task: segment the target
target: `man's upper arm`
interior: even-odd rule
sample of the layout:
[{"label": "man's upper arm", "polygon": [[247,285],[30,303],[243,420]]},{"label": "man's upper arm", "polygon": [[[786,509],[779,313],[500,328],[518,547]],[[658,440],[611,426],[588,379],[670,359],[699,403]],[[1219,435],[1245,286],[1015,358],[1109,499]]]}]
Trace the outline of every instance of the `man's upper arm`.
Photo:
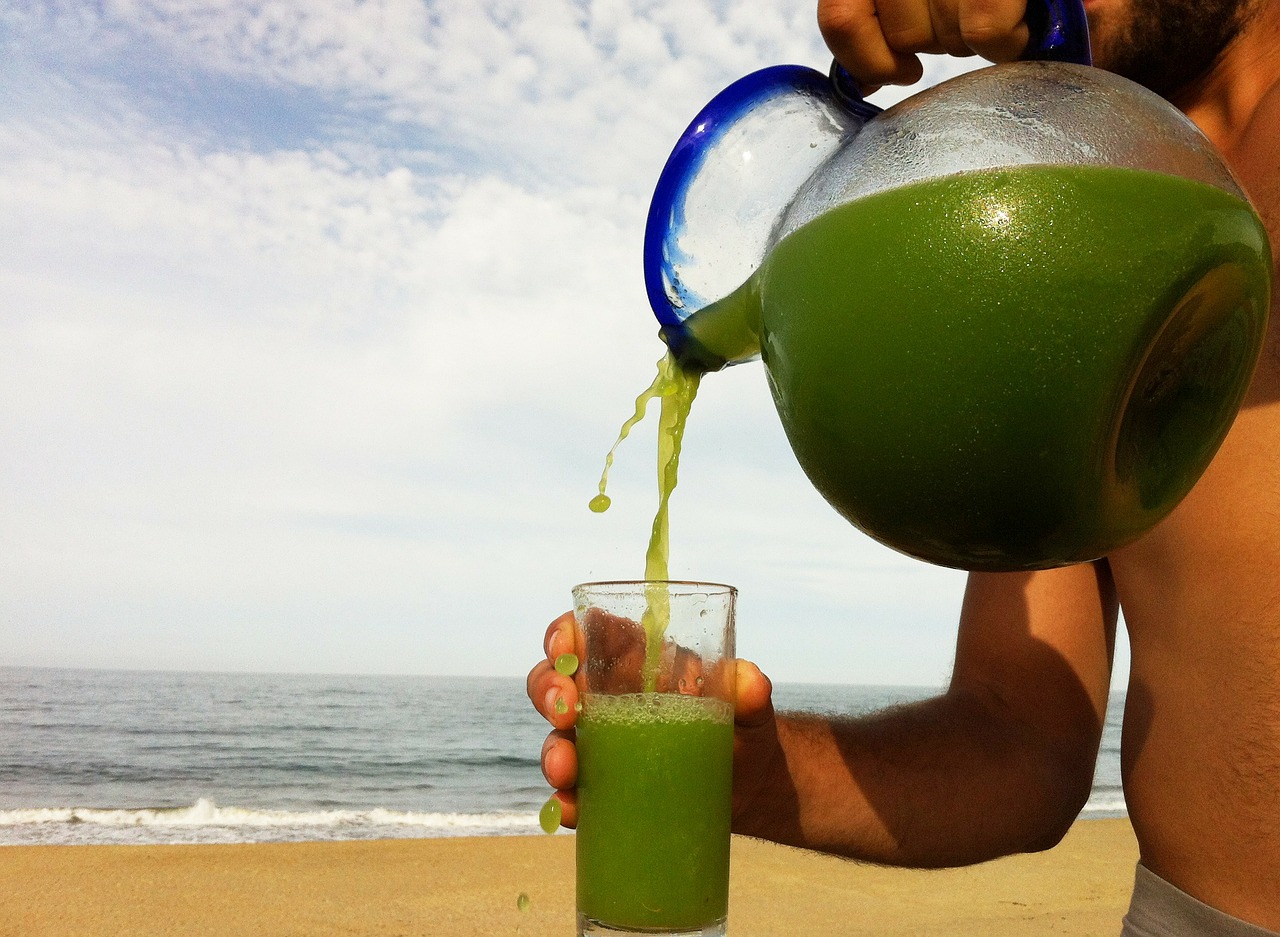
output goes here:
[{"label": "man's upper arm", "polygon": [[1090,783],[1109,693],[1117,613],[1116,591],[1106,561],[1030,573],[971,573],[963,604],[954,672],[949,692],[982,703],[995,717],[1019,723],[1033,741],[1040,741],[1077,791]]}]

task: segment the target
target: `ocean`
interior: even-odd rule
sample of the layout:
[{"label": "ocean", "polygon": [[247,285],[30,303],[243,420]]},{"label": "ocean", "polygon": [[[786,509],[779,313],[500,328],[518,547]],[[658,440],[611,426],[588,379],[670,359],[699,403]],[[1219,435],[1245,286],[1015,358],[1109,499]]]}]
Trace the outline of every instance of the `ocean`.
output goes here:
[{"label": "ocean", "polygon": [[[0,844],[205,843],[540,834],[536,813],[549,794],[537,758],[547,727],[525,698],[523,679],[117,671],[0,667]],[[921,688],[781,684],[774,689],[777,707],[853,714],[929,695]],[[1084,816],[1124,816],[1119,776],[1119,733],[1123,695],[1111,699],[1094,789]]]}]

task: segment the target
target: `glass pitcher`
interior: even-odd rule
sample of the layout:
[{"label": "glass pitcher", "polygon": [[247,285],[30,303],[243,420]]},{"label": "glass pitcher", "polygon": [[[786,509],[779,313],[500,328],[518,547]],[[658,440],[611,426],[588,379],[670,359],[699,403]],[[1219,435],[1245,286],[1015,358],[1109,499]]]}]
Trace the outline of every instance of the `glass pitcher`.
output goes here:
[{"label": "glass pitcher", "polygon": [[707,371],[760,356],[789,442],[813,485],[851,523],[895,549],[931,562],[968,569],[1038,569],[1095,559],[1142,534],[1172,510],[1201,475],[1229,430],[1259,354],[1269,304],[1270,254],[1263,226],[1221,158],[1194,125],[1164,100],[1124,78],[1089,67],[1084,10],[1076,0],[1029,4],[1035,59],[983,68],[927,89],[883,112],[862,100],[847,75],[784,65],[748,75],[721,93],[689,125],[659,178],[645,236],[645,283],[662,335],[683,367]]}]

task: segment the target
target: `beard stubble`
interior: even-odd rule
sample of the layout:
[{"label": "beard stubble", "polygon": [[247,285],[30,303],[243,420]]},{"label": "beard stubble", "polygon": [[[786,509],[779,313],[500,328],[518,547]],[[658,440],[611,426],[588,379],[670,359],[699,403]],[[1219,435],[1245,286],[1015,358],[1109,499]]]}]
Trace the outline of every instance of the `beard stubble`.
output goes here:
[{"label": "beard stubble", "polygon": [[1205,75],[1257,10],[1257,0],[1132,0],[1124,10],[1104,9],[1089,17],[1096,64],[1132,80],[1167,98]]}]

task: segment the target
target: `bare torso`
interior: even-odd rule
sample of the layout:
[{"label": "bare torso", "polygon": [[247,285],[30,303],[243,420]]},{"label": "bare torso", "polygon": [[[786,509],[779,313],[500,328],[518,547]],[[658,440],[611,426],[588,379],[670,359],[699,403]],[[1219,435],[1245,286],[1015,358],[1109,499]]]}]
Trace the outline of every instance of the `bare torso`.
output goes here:
[{"label": "bare torso", "polygon": [[[1272,319],[1263,354],[1244,407],[1210,469],[1183,504],[1152,533],[1109,558],[1131,640],[1132,664],[1122,746],[1126,798],[1146,866],[1182,889],[1227,912],[1280,931],[1280,295],[1280,283],[1273,282]],[[1246,130],[1222,149],[1268,225],[1274,258],[1280,245],[1280,84],[1267,93]]]}]

